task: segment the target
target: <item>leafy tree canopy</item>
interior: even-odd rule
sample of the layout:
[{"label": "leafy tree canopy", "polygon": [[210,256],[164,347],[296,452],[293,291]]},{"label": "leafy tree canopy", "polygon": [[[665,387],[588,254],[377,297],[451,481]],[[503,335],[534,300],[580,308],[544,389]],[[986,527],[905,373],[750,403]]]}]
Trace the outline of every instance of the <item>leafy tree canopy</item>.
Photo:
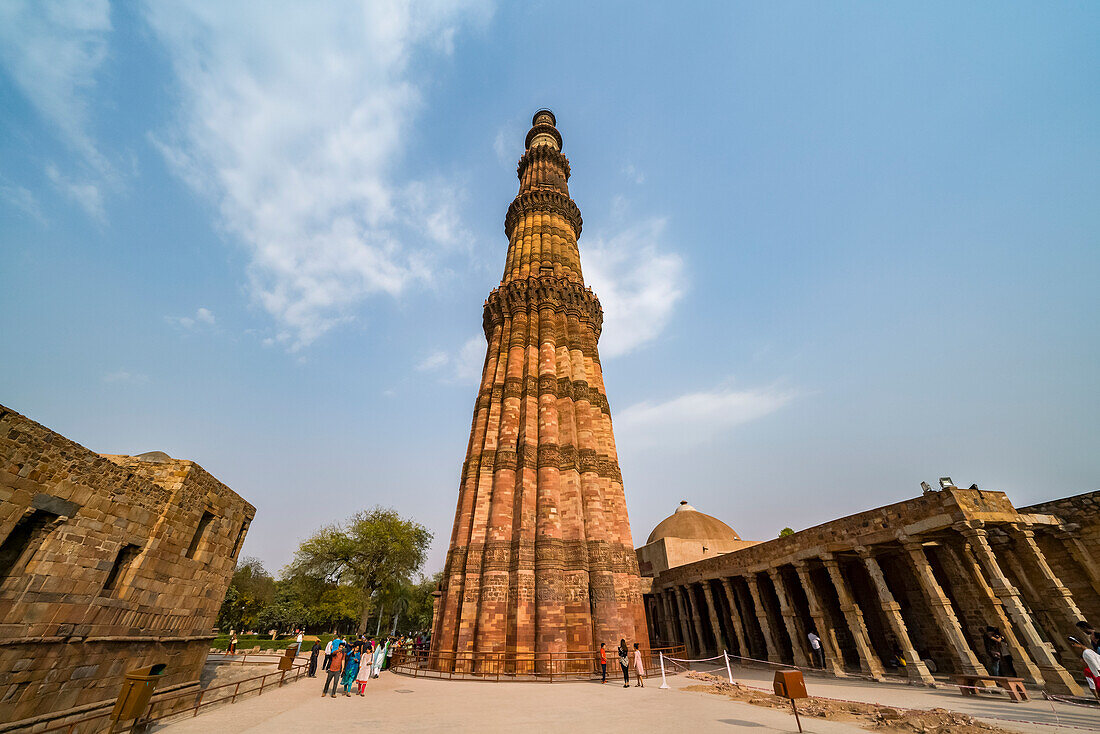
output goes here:
[{"label": "leafy tree canopy", "polygon": [[[410,584],[412,576],[422,565],[433,534],[415,521],[403,518],[391,509],[376,507],[356,514],[344,523],[323,528],[302,543],[296,552],[293,561],[284,572],[288,578],[299,579],[304,588],[310,584],[326,584],[334,587],[351,586],[359,591],[360,619],[359,630],[364,633],[373,610],[371,600],[380,601],[385,597],[395,598],[399,590]],[[329,597],[338,606],[352,601],[351,596]]]}]

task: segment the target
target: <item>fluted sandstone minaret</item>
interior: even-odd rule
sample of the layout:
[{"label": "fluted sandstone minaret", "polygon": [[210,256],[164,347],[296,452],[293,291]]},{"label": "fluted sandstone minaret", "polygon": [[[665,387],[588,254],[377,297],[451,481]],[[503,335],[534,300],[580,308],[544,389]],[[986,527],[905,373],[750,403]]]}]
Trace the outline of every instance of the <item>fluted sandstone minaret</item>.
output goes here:
[{"label": "fluted sandstone minaret", "polygon": [[535,114],[518,167],[519,191],[504,219],[509,244],[502,282],[485,301],[483,325],[488,345],[459,492],[456,514],[434,625],[433,651],[443,653],[516,653],[519,660],[531,660],[530,653],[590,652],[602,641],[613,649],[621,637],[648,645],[635,556],[597,346],[603,315],[597,296],[584,285],[577,242],[582,227],[581,213],[568,194],[569,165],[553,113],[543,109]]}]

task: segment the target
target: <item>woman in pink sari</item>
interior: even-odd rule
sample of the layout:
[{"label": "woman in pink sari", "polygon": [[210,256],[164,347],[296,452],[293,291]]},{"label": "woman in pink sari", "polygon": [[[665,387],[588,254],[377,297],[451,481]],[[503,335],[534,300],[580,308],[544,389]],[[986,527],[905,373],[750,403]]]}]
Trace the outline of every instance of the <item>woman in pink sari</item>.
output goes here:
[{"label": "woman in pink sari", "polygon": [[639,648],[639,643],[634,643],[634,658],[633,662],[637,678],[637,687],[644,687],[643,679],[645,674],[645,669],[641,651]]}]

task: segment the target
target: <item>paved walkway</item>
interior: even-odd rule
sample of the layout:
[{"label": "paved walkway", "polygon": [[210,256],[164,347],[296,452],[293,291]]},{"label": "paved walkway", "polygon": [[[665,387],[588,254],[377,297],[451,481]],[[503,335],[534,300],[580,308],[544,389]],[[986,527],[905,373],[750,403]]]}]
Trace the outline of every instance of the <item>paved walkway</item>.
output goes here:
[{"label": "paved walkway", "polygon": [[[524,728],[535,731],[600,732],[677,731],[700,732],[796,732],[794,719],[788,712],[730,701],[726,697],[681,690],[699,682],[682,675],[668,677],[671,690],[659,690],[660,678],[648,680],[646,688],[623,688],[621,683],[490,683],[409,678],[386,672],[368,685],[365,697],[321,698],[322,678],[309,679],[187,719],[152,729],[166,734],[249,733],[275,734],[324,730],[441,732],[446,731],[511,732]],[[1014,704],[1001,697],[964,698],[955,691],[810,677],[807,682],[812,695],[880,703],[905,708],[946,708],[985,718],[1011,730],[1048,734],[1079,732],[1081,726],[1100,732],[1100,718],[1096,711],[1043,701]],[[854,724],[803,718],[803,730],[817,734],[862,734],[867,731]],[[741,668],[734,675],[745,684],[770,688],[770,672]]]}]

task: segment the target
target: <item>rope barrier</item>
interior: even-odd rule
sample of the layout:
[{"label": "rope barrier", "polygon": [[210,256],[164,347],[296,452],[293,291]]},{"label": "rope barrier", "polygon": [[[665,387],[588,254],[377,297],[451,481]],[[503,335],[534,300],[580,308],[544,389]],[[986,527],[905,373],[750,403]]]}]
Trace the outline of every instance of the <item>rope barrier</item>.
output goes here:
[{"label": "rope barrier", "polygon": [[672,661],[681,662],[693,663],[696,662],[704,662],[718,659],[724,657],[721,655],[717,655],[709,658],[693,659],[682,659],[669,657],[665,658]]},{"label": "rope barrier", "polygon": [[1049,701],[1055,701],[1069,705],[1094,709],[1100,708],[1100,702],[1096,703],[1085,703],[1078,701],[1071,700],[1065,697],[1044,692],[1044,697]]}]

